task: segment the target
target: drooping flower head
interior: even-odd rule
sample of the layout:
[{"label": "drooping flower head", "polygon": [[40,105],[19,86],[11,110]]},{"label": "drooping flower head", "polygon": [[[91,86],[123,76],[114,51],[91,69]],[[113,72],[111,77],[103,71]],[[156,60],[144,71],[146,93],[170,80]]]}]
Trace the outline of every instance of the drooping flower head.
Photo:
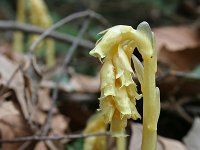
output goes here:
[{"label": "drooping flower head", "polygon": [[[83,132],[84,133],[88,133],[101,132],[105,132],[107,127],[107,126],[104,121],[104,119],[101,113],[102,112],[97,112],[99,113],[96,113],[88,120],[87,125]],[[83,149],[86,150],[106,150],[107,145],[106,144],[106,136],[104,135],[102,136],[95,136],[89,137],[85,139]]]},{"label": "drooping flower head", "polygon": [[149,26],[147,22],[143,22],[137,27],[137,31],[130,26],[121,25],[115,26],[104,31],[99,34],[103,34],[102,38],[97,42],[95,48],[90,51],[90,55],[98,58],[103,64],[100,73],[101,84],[100,91],[101,89],[100,106],[99,110],[103,113],[105,123],[110,123],[111,127],[111,132],[113,136],[125,136],[123,131],[127,124],[127,119],[131,118],[135,120],[141,117],[136,108],[136,100],[140,99],[142,95],[138,94],[136,85],[132,78],[136,74],[142,86],[143,74],[143,67],[140,61],[134,56],[133,61],[135,68],[135,73],[131,66],[131,60],[133,53],[134,49],[137,48],[144,58],[151,57],[155,56],[154,45],[154,38]]}]

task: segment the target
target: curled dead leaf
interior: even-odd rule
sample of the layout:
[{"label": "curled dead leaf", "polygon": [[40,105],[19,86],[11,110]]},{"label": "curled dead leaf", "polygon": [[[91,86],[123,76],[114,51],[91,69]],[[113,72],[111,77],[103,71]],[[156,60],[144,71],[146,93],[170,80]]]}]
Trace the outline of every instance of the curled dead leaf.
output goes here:
[{"label": "curled dead leaf", "polygon": [[76,91],[83,92],[87,92],[94,93],[99,91],[100,84],[99,75],[98,75],[95,77],[93,77],[81,74],[74,74],[71,79],[70,78],[69,85]]},{"label": "curled dead leaf", "polygon": [[176,26],[172,27],[164,27],[156,28],[153,30],[155,34],[156,41],[156,45],[158,52],[158,60],[167,64],[173,69],[178,70],[187,71],[192,69],[197,66],[196,65],[200,63],[200,51],[199,53],[200,47],[200,39],[197,33],[198,33],[194,28],[187,26]]},{"label": "curled dead leaf", "polygon": [[[1,113],[0,121],[0,125],[1,139],[5,139],[5,140],[23,136],[28,136],[32,134],[30,129],[27,123],[20,112],[19,107],[16,107],[16,103],[15,105],[14,102],[10,101],[8,102],[3,102],[1,106],[0,104],[0,115]],[[24,143],[16,143],[12,144],[8,143],[4,143],[3,145],[2,143],[2,149],[6,150],[10,150],[17,149]]]},{"label": "curled dead leaf", "polygon": [[54,131],[51,131],[55,134],[60,135],[64,135],[64,134],[68,129],[69,131],[68,123],[69,125],[69,119],[68,119],[62,115],[60,114],[58,114],[54,116],[52,120],[52,130]]},{"label": "curled dead leaf", "polygon": [[156,43],[156,47],[158,50],[162,50],[164,47],[168,50],[173,52],[180,51],[190,48],[195,48],[199,46],[200,46],[199,42],[199,38],[195,29],[188,26],[173,26],[171,27],[164,27],[154,28],[153,31],[155,33]]},{"label": "curled dead leaf", "polygon": [[[25,118],[28,118],[29,114],[28,113],[27,104],[25,99],[24,90],[24,83],[23,74],[19,71],[18,71],[11,82],[10,83],[8,87],[5,87],[14,90],[15,93],[18,101],[21,107],[23,114]],[[5,57],[1,55],[0,56],[0,85],[5,86],[7,86],[7,84],[12,74],[14,73],[18,66],[10,61],[10,60]]]},{"label": "curled dead leaf", "polygon": [[34,150],[48,150],[48,149],[43,141],[39,142],[38,142],[35,147]]},{"label": "curled dead leaf", "polygon": [[183,140],[186,145],[188,149],[189,150],[196,150],[200,149],[199,135],[200,133],[200,118],[198,117],[196,117],[191,128],[187,134],[183,139]]}]

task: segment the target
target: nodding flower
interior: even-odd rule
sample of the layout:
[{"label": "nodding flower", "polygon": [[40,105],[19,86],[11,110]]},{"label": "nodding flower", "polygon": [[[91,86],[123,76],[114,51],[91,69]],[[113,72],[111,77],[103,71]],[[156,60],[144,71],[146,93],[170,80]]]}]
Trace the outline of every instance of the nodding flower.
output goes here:
[{"label": "nodding flower", "polygon": [[103,64],[100,73],[101,84],[100,91],[101,89],[100,106],[100,110],[104,116],[105,122],[110,124],[111,134],[114,136],[125,136],[123,131],[127,124],[127,119],[131,118],[135,120],[141,117],[136,108],[136,100],[138,100],[143,96],[140,94],[138,94],[136,84],[133,80],[134,72],[131,65],[131,58],[133,60],[135,71],[139,81],[142,85],[143,74],[144,70],[143,66],[139,60],[135,56],[132,58],[133,52],[136,47],[144,58],[155,56],[153,34],[150,29],[149,25],[145,21],[137,27],[137,31],[130,26],[121,25],[115,26],[104,31],[99,34],[103,34],[102,38],[98,40],[94,49],[90,51],[90,55],[98,58]]},{"label": "nodding flower", "polygon": [[102,38],[98,41],[94,49],[90,51],[90,55],[97,57],[103,62],[103,65],[100,72],[101,84],[101,97],[99,98],[100,102],[100,110],[104,116],[106,123],[110,123],[111,127],[111,132],[113,136],[125,136],[123,131],[127,124],[127,119],[131,118],[136,119],[141,118],[140,114],[137,111],[136,106],[136,100],[140,99],[142,95],[138,94],[137,90],[136,85],[132,78],[135,74],[131,66],[131,60],[134,49],[139,46],[141,47],[140,42],[138,46],[139,38],[144,38],[146,41],[146,37],[139,34],[143,32],[135,30],[130,26],[118,25],[104,31],[99,34],[104,34]]},{"label": "nodding flower", "polygon": [[[157,126],[160,110],[160,102],[159,89],[155,83],[155,74],[157,70],[157,57],[156,55],[154,35],[150,28],[149,24],[147,22],[143,22],[138,25],[136,30],[129,26],[121,25],[115,26],[99,33],[104,35],[98,40],[94,49],[90,51],[90,55],[98,58],[103,64],[100,73],[100,80],[101,84],[100,88],[101,92],[101,95],[99,99],[100,103],[99,105],[101,114],[104,118],[104,122],[107,124],[110,124],[111,135],[117,137],[126,136],[125,132],[125,128],[127,125],[127,120],[131,118],[135,120],[141,117],[136,108],[136,100],[143,98],[143,129],[142,150],[153,150],[156,148]],[[136,84],[133,79],[133,76],[137,76],[139,82],[141,86],[141,90],[142,94],[138,94]],[[143,65],[137,57],[132,54],[136,47],[143,58]],[[134,69],[132,68],[131,63],[134,65]]]}]

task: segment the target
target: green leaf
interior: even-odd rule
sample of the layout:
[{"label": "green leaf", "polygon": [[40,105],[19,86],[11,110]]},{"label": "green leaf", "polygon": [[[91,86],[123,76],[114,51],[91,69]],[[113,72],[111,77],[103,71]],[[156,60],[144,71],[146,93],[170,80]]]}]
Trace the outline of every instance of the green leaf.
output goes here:
[{"label": "green leaf", "polygon": [[65,149],[68,150],[83,150],[83,139],[76,139],[75,141],[70,144],[65,145]]}]

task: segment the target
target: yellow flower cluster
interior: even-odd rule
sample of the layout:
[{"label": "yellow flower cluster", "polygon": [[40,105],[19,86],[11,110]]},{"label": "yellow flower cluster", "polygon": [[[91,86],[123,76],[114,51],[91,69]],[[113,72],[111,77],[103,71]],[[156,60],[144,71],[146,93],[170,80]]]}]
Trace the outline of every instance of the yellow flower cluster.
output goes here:
[{"label": "yellow flower cluster", "polygon": [[[88,133],[101,132],[105,132],[107,127],[107,126],[104,121],[104,119],[101,113],[102,112],[99,112],[97,113],[91,117],[87,123],[87,125],[84,131],[82,132],[84,133]],[[106,135],[102,136],[97,136],[87,137],[84,142],[84,150],[106,150],[107,145],[106,144]]]},{"label": "yellow flower cluster", "polygon": [[[134,42],[135,36],[140,36],[137,31],[132,28],[131,26],[127,26],[119,25],[104,31],[99,34],[104,34],[102,38],[98,41],[95,48],[91,52],[90,50],[90,55],[97,57],[103,62],[103,65],[100,72],[101,84],[101,97],[99,98],[100,102],[100,111],[102,111],[106,123],[111,123],[111,132],[113,136],[125,136],[123,131],[127,124],[127,119],[131,118],[135,120],[141,118],[135,106],[136,105],[136,101],[142,97],[137,92],[136,85],[132,78],[134,72],[131,66],[131,60],[134,49],[139,46],[135,40]],[[142,70],[141,66],[137,67],[137,62],[135,68]],[[140,72],[139,77],[142,76]]]},{"label": "yellow flower cluster", "polygon": [[[100,102],[100,111],[104,118],[105,123],[110,124],[112,136],[125,136],[124,129],[127,124],[127,119],[131,118],[136,119],[141,118],[136,108],[136,100],[140,99],[143,95],[143,129],[142,146],[142,150],[156,150],[157,130],[157,124],[159,116],[160,110],[160,100],[159,89],[160,88],[156,87],[155,76],[157,69],[157,54],[155,48],[155,40],[154,35],[150,28],[149,24],[147,22],[143,22],[138,25],[136,30],[129,26],[120,25],[111,28],[100,33],[100,34],[104,34],[100,40],[97,43],[94,49],[90,51],[90,55],[99,58],[103,64],[102,68],[100,72],[101,82],[101,97],[99,98]],[[141,87],[142,95],[138,94],[137,91],[136,85],[132,78],[135,74],[140,82]],[[143,65],[137,57],[133,55],[134,48],[137,48],[143,59]],[[134,67],[134,72],[131,66],[131,60],[133,61]]]}]

